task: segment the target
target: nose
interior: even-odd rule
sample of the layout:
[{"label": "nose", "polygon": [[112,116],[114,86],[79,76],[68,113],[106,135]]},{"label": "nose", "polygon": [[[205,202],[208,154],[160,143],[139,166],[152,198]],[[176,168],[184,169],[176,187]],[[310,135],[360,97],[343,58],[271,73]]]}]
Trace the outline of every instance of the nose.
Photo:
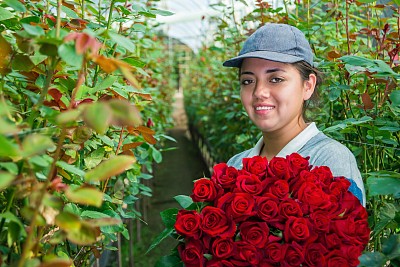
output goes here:
[{"label": "nose", "polygon": [[253,97],[257,98],[258,99],[264,99],[269,97],[270,95],[270,90],[267,85],[263,82],[261,81],[257,81],[253,91]]}]

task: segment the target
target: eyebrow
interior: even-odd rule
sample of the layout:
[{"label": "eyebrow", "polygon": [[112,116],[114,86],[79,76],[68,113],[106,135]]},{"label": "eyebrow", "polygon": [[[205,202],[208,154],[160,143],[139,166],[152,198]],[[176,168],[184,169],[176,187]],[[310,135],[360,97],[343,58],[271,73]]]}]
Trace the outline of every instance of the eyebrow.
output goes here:
[{"label": "eyebrow", "polygon": [[[265,74],[266,73],[267,74],[281,71],[283,72],[287,72],[283,69],[279,68],[274,68],[266,70]],[[250,71],[244,71],[239,74],[243,75],[248,74],[250,75],[254,75],[254,73]]]}]

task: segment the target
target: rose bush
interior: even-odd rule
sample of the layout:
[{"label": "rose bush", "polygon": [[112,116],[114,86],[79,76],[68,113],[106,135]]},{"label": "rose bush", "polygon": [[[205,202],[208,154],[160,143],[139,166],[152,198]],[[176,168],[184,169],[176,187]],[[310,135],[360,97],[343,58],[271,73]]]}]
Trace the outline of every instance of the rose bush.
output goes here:
[{"label": "rose bush", "polygon": [[258,156],[243,159],[243,170],[238,170],[223,163],[215,165],[212,177],[196,180],[190,197],[179,196],[178,200],[184,208],[180,210],[171,210],[172,221],[176,215],[176,220],[168,224],[173,227],[166,234],[172,234],[179,242],[174,259],[182,262],[187,266],[261,266],[356,266],[360,263],[358,258],[362,253],[369,240],[370,230],[368,224],[366,210],[359,201],[349,190],[351,182],[344,177],[334,177],[327,166],[313,167],[309,164],[308,160],[295,152],[285,158],[274,158],[268,163],[266,158]]}]

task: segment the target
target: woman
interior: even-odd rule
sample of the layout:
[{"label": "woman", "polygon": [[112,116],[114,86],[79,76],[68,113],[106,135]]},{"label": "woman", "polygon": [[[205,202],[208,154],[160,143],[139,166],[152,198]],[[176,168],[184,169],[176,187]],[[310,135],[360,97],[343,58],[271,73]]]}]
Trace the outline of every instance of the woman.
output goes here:
[{"label": "woman", "polygon": [[318,70],[313,67],[313,54],[309,44],[304,35],[299,29],[289,25],[269,23],[256,30],[246,41],[238,56],[228,60],[222,64],[227,67],[235,67],[239,68],[242,104],[253,123],[261,130],[263,136],[253,148],[236,155],[228,161],[228,165],[241,169],[242,159],[258,155],[263,156],[270,160],[275,156],[284,157],[292,153],[296,152],[305,157],[309,156],[310,164],[314,166],[329,166],[334,176],[344,176],[352,182],[350,189],[359,199],[364,206],[366,202],[364,185],[354,156],[348,148],[336,141],[328,137],[318,130],[315,123],[306,123],[303,114],[303,106],[305,101],[309,100],[322,80]]}]

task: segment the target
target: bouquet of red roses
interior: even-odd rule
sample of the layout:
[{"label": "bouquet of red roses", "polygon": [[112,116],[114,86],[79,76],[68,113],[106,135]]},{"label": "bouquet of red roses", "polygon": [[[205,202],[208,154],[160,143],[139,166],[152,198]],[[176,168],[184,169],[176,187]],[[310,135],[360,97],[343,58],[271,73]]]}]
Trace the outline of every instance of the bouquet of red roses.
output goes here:
[{"label": "bouquet of red roses", "polygon": [[275,157],[269,162],[263,157],[258,156],[243,159],[243,169],[239,170],[224,163],[215,165],[211,179],[203,178],[195,181],[190,201],[181,196],[178,200],[184,208],[171,216],[173,223],[169,222],[170,228],[164,235],[172,235],[180,241],[177,248],[177,257],[186,267],[259,266],[356,266],[360,263],[358,259],[368,242],[370,231],[367,220],[367,212],[358,199],[348,190],[350,183],[345,177],[333,177],[329,168],[324,166],[312,168],[307,159],[295,153],[283,158]]}]

